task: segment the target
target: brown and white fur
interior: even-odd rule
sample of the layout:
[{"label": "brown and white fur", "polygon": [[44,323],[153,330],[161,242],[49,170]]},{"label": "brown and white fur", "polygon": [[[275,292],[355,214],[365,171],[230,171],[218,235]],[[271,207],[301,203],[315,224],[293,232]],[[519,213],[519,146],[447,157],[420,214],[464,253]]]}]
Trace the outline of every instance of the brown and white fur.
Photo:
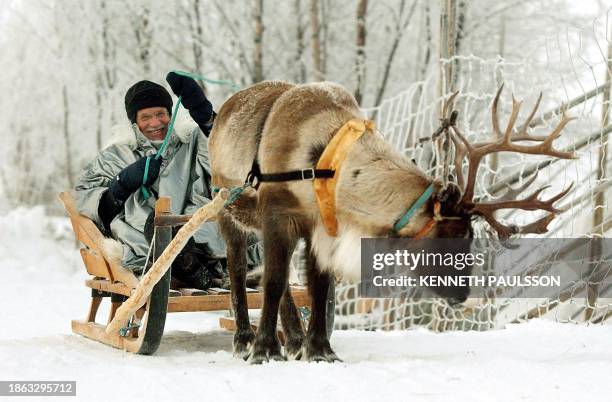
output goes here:
[{"label": "brown and white fur", "polygon": [[[284,358],[276,335],[277,315],[280,309],[282,324],[287,337],[285,348],[287,356],[298,357],[311,361],[333,361],[338,359],[332,350],[326,335],[326,297],[330,281],[335,274],[353,278],[359,276],[360,238],[387,236],[393,224],[433,181],[410,161],[397,152],[376,133],[366,133],[354,145],[343,164],[337,182],[336,192],[338,236],[334,238],[328,236],[322,224],[312,181],[297,181],[261,184],[258,190],[248,188],[233,205],[224,210],[218,220],[227,245],[233,307],[236,314],[237,330],[234,339],[234,353],[255,363]],[[241,187],[256,157],[263,173],[277,173],[314,167],[325,147],[339,128],[351,118],[364,118],[353,96],[341,86],[330,83],[298,85],[282,82],[263,82],[236,93],[220,109],[209,142],[213,186]],[[246,233],[253,229],[263,235],[265,266],[263,281],[264,301],[260,323],[256,336],[249,325],[244,281],[246,272]],[[312,300],[312,317],[305,337],[287,284],[289,261],[299,238],[304,238],[307,246],[307,276],[309,293]],[[427,237],[464,237],[469,230],[469,216],[465,219],[445,222],[434,227]],[[400,232],[399,236],[413,236],[431,219],[433,206],[430,199]],[[458,214],[443,204],[443,215]],[[468,294],[456,295],[458,299],[464,299]]]}]

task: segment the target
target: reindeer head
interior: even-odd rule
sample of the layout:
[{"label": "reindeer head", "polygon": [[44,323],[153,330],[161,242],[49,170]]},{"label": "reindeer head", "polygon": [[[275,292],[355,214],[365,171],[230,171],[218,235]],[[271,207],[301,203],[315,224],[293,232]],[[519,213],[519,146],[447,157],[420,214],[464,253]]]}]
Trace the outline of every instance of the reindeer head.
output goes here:
[{"label": "reindeer head", "polygon": [[[360,232],[375,237],[451,237],[471,237],[470,216],[460,204],[462,193],[458,187],[451,185],[444,188],[439,181],[432,181],[419,167],[396,150],[377,133],[372,132],[362,136],[355,144],[343,164],[337,187],[338,194],[343,194],[336,199],[338,221],[347,225],[360,228]],[[422,202],[404,223],[398,226],[398,222],[409,207],[418,204],[424,193],[427,193]]]}]

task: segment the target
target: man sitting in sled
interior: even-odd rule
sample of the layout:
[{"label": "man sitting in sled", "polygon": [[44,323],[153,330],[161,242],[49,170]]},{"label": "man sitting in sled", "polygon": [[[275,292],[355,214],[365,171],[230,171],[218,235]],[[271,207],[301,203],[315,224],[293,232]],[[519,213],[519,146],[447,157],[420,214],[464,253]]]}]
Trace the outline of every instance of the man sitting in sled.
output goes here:
[{"label": "man sitting in sled", "polygon": [[[168,134],[173,102],[167,90],[160,85],[149,81],[140,81],[129,88],[125,96],[125,106],[130,125],[125,126],[114,135],[110,145],[105,148],[84,169],[76,186],[76,205],[79,212],[93,220],[103,232],[120,241],[123,246],[121,265],[140,273],[145,265],[151,237],[152,214],[158,196],[172,197],[172,214],[191,214],[211,200],[210,173],[208,154],[208,138],[215,115],[212,105],[196,82],[191,78],[171,72],[166,78],[175,95],[182,97],[182,103],[197,125],[176,124],[164,152],[159,158],[154,158]],[[207,222],[199,229],[172,266],[173,277],[181,282],[183,286],[205,289],[219,283],[226,274],[225,263],[226,249],[215,222]],[[259,243],[252,241],[248,251],[248,261],[250,265],[259,265],[261,261],[261,249]],[[147,162],[147,156],[153,156],[149,159],[146,180],[144,175]]]}]

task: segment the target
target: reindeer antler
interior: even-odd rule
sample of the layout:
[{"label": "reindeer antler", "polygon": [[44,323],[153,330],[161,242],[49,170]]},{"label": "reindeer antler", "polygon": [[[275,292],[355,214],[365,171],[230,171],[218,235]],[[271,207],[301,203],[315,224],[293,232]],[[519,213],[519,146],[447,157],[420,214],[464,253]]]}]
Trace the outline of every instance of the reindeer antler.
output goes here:
[{"label": "reindeer antler", "polygon": [[[545,233],[548,225],[559,211],[552,205],[569,192],[573,184],[561,192],[546,201],[541,200],[537,197],[548,187],[540,188],[528,197],[519,200],[513,199],[535,180],[535,176],[518,189],[511,189],[498,201],[477,203],[473,202],[475,182],[479,165],[483,157],[489,154],[500,152],[513,152],[536,155],[545,155],[565,159],[575,158],[574,153],[560,151],[554,148],[553,141],[560,136],[561,132],[568,123],[574,119],[563,114],[558,124],[548,135],[540,136],[533,136],[527,133],[527,129],[537,110],[542,96],[541,92],[534,107],[525,121],[518,130],[514,129],[522,103],[512,97],[512,111],[507,125],[504,131],[501,130],[498,113],[498,104],[503,88],[502,84],[496,94],[492,108],[492,126],[497,139],[489,142],[470,144],[456,126],[452,126],[452,139],[455,146],[455,166],[459,185],[463,188],[464,182],[462,167],[463,158],[468,157],[468,176],[461,202],[471,214],[481,215],[498,233],[502,238],[518,232],[525,233]],[[506,226],[495,219],[494,212],[501,209],[544,210],[550,213],[546,216],[524,227]],[[517,144],[522,141],[537,142],[533,145],[527,145]]]}]

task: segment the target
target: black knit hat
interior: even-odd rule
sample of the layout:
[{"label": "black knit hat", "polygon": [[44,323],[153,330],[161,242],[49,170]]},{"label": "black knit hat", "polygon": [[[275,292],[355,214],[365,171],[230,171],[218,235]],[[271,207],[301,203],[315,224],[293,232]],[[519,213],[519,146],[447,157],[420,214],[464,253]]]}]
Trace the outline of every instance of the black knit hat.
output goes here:
[{"label": "black knit hat", "polygon": [[138,82],[128,89],[125,96],[125,106],[128,118],[133,124],[136,120],[136,115],[139,110],[151,107],[165,107],[171,115],[173,102],[171,97],[167,90],[160,85],[150,81],[144,80]]}]

